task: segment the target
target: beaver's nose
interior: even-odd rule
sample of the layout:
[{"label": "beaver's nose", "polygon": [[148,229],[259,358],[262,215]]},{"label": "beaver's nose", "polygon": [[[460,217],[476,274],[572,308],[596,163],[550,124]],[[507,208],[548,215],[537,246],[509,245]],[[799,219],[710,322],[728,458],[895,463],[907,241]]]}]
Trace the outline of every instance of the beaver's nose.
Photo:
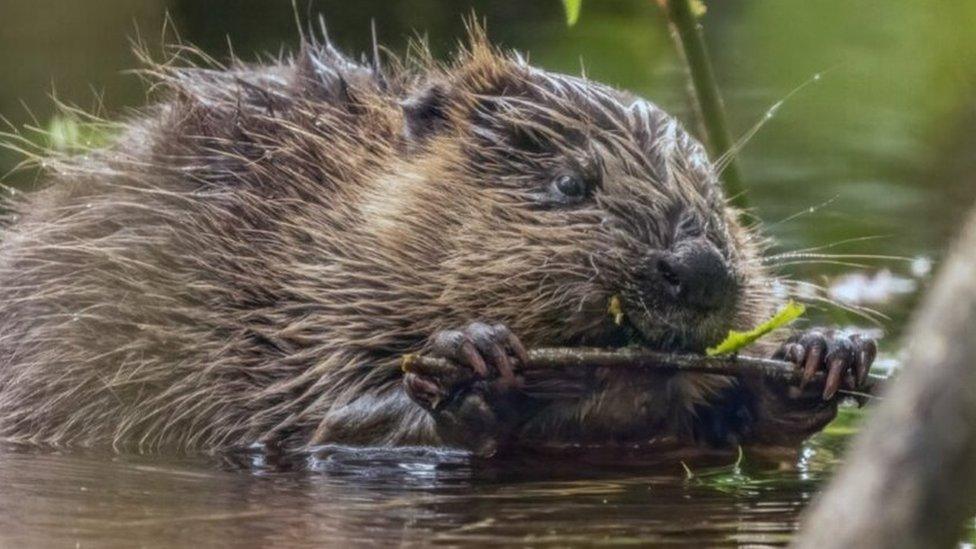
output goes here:
[{"label": "beaver's nose", "polygon": [[651,266],[659,283],[659,287],[663,287],[670,297],[681,305],[701,311],[711,311],[727,307],[735,300],[736,282],[729,266],[715,246],[703,237],[677,243],[672,251],[664,252],[657,256]]}]

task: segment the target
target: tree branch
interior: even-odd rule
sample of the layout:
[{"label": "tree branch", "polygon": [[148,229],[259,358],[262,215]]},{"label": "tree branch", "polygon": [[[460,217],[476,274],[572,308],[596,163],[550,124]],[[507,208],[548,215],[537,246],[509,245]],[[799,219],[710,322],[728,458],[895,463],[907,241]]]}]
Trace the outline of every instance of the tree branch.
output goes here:
[{"label": "tree branch", "polygon": [[[596,368],[627,368],[704,373],[729,376],[763,377],[797,384],[801,378],[801,369],[792,363],[778,360],[737,355],[725,356],[711,356],[662,352],[636,347],[617,349],[589,348],[539,348],[530,350],[528,363],[522,366],[523,370],[554,373],[563,370],[568,372]],[[422,355],[404,355],[402,368],[405,372],[431,375],[444,374],[455,376],[459,374],[447,359]],[[864,392],[871,394],[878,392],[886,379],[878,376],[869,376]]]}]

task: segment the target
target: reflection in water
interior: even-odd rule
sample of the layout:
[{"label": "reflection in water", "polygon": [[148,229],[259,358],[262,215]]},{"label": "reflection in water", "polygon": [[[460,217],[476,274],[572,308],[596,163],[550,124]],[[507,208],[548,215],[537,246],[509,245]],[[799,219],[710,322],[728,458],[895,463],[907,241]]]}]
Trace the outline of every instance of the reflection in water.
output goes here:
[{"label": "reflection in water", "polygon": [[472,462],[464,453],[417,449],[390,451],[326,447],[304,456],[290,458],[254,451],[221,458],[122,456],[99,453],[64,453],[12,446],[0,446],[0,546],[252,546],[368,543],[398,544],[411,542],[527,544],[626,543],[676,542],[702,544],[725,542],[783,544],[794,529],[797,515],[816,488],[843,438],[827,433],[805,448],[796,467],[782,470],[775,462],[747,457],[738,468],[730,465],[736,456],[719,456],[687,461],[690,477],[678,460],[601,465],[599,460],[524,459],[510,462]]}]

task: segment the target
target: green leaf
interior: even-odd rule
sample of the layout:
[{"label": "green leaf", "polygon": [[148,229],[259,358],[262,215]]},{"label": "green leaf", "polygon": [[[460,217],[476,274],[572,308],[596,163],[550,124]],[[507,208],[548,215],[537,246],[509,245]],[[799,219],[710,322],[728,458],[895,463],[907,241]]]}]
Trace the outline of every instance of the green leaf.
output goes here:
[{"label": "green leaf", "polygon": [[805,313],[805,306],[791,300],[770,319],[751,330],[746,332],[731,330],[725,340],[715,347],[711,347],[706,350],[707,355],[712,356],[730,354],[736,352],[769,333],[792,322]]},{"label": "green leaf", "polygon": [[76,116],[59,114],[52,117],[46,129],[47,144],[53,151],[76,153],[105,145],[109,140],[110,136],[104,126],[98,126],[93,123],[80,120]]},{"label": "green leaf", "polygon": [[566,16],[567,25],[570,27],[574,26],[577,22],[580,15],[582,0],[562,0]]},{"label": "green leaf", "polygon": [[66,150],[79,148],[82,142],[82,133],[80,125],[76,119],[70,117],[58,116],[54,116],[51,120],[48,126],[48,138],[50,146],[54,149],[63,151]]}]

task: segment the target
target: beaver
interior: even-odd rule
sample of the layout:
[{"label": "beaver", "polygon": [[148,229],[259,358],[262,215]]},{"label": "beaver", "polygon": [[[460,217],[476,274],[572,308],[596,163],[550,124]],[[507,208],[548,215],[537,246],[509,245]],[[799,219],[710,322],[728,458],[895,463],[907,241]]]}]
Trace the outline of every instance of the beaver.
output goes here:
[{"label": "beaver", "polygon": [[[590,80],[535,68],[518,54],[498,49],[477,25],[449,62],[435,62],[427,52],[397,60],[353,62],[323,39],[305,38],[298,52],[273,64],[157,64],[149,68],[160,96],[122,124],[112,144],[67,158],[47,157],[47,185],[9,200],[0,254],[0,438],[50,445],[212,451],[262,444],[302,449],[321,444],[458,447],[485,456],[522,448],[652,444],[665,439],[693,445],[791,445],[821,428],[836,414],[838,388],[862,384],[877,349],[872,339],[816,329],[796,334],[768,353],[804,366],[805,386],[705,374],[596,371],[592,376],[550,380],[547,390],[525,391],[524,349],[539,346],[618,346],[634,343],[671,351],[700,351],[734,328],[747,329],[768,316],[781,300],[762,258],[766,240],[728,204],[704,148],[661,108],[636,96]],[[458,383],[459,376],[402,374],[401,356],[425,352],[476,374],[473,381]],[[626,321],[620,326],[607,314],[607,303],[618,295]]]}]

